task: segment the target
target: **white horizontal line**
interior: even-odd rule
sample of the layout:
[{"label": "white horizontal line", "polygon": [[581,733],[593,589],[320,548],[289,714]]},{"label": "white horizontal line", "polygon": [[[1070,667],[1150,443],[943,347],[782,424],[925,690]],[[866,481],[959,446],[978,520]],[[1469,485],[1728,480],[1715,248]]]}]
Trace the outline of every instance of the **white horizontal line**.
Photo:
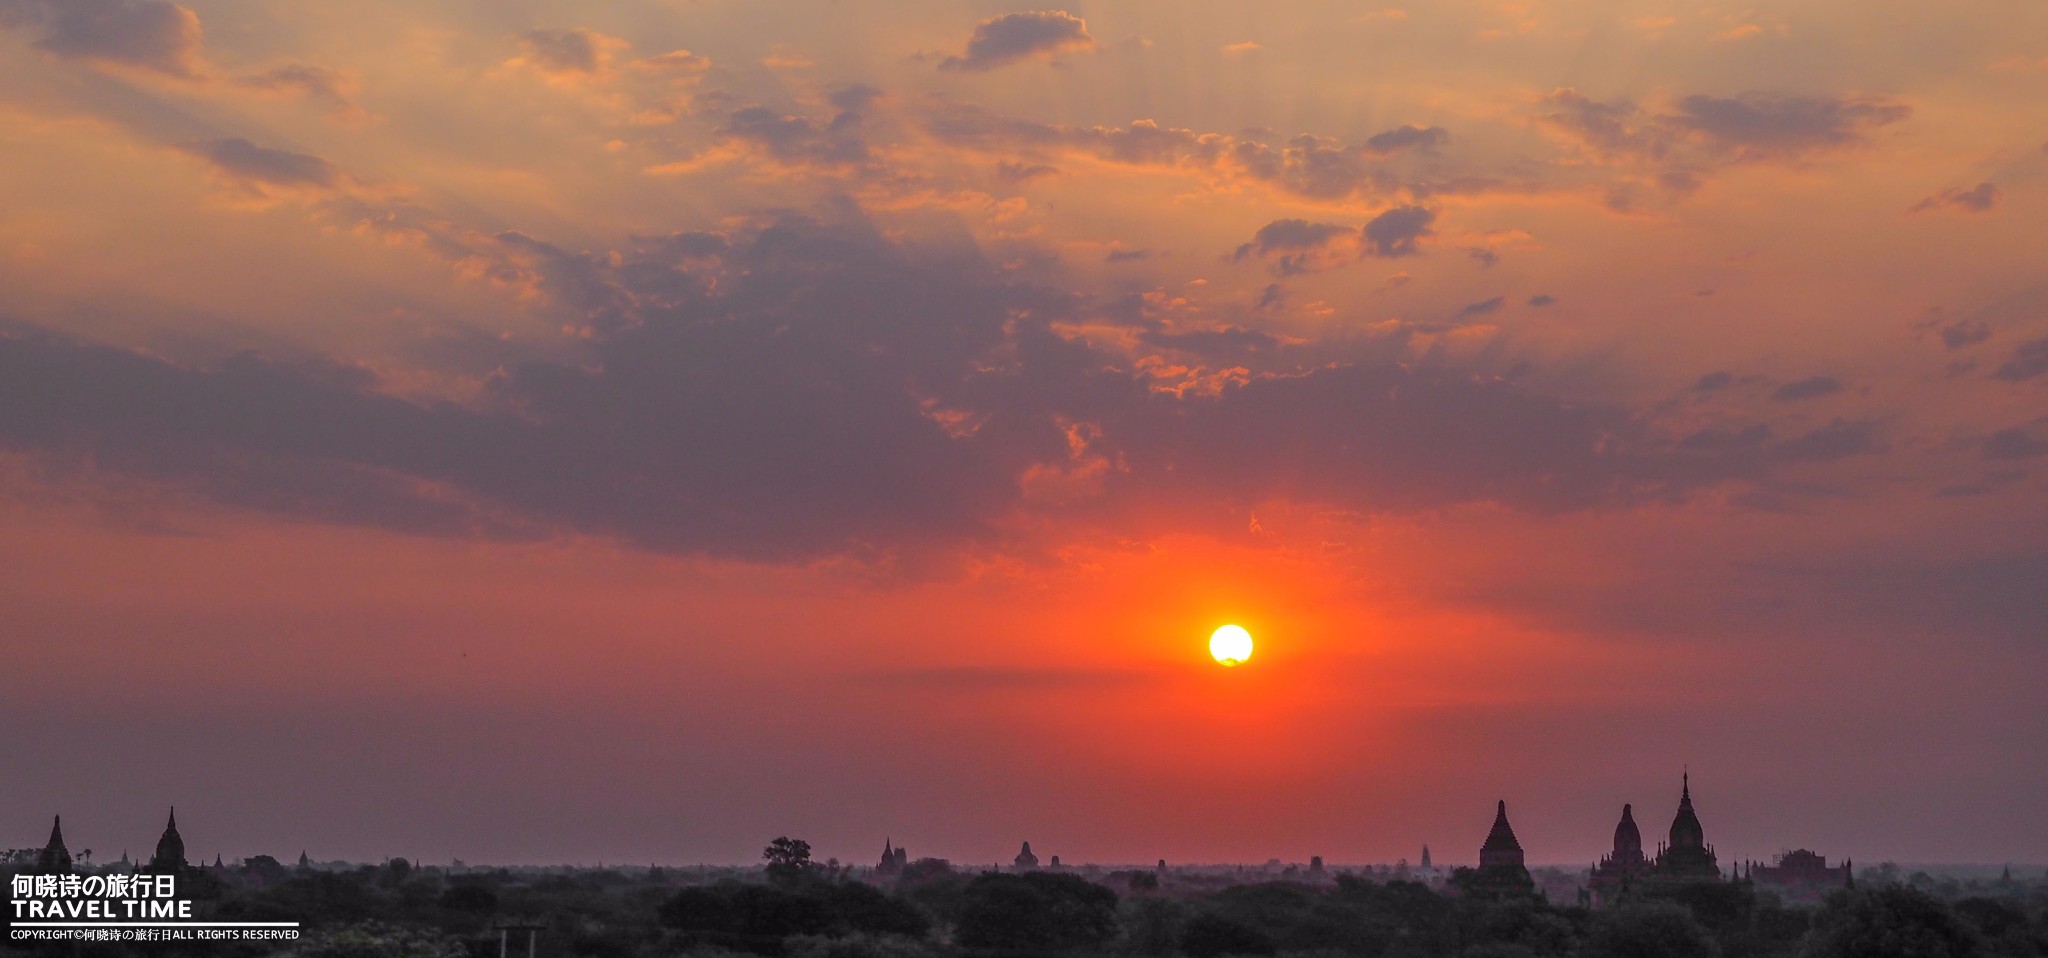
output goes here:
[{"label": "white horizontal line", "polygon": [[119,922],[97,923],[35,922],[12,922],[9,927],[20,928],[147,928],[170,927],[213,928],[244,928],[299,927],[299,922]]}]

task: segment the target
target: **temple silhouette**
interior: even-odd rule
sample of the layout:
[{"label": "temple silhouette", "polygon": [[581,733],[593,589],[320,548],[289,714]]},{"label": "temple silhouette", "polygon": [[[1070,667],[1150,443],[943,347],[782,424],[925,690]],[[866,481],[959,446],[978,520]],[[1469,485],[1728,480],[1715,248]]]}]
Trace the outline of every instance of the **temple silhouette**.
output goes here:
[{"label": "temple silhouette", "polygon": [[1497,805],[1496,817],[1480,852],[1480,865],[1467,889],[1481,894],[1505,896],[1533,894],[1534,883],[1525,865],[1524,852],[1508,820],[1505,801],[1501,799]]},{"label": "temple silhouette", "polygon": [[[1610,905],[1641,891],[1651,893],[1681,885],[1722,881],[1765,886],[1794,899],[1818,898],[1832,888],[1854,886],[1851,863],[1829,867],[1824,857],[1805,849],[1785,853],[1771,866],[1752,862],[1722,870],[1712,845],[1708,843],[1690,792],[1689,772],[1682,775],[1680,800],[1666,839],[1647,854],[1631,803],[1624,805],[1614,832],[1611,851],[1592,866],[1588,894],[1590,904]],[[1534,886],[1502,799],[1497,805],[1495,819],[1481,848],[1478,866],[1464,883],[1468,891],[1484,895],[1507,896],[1532,893]]]},{"label": "temple silhouette", "polygon": [[[125,852],[114,868],[139,874],[178,875],[191,873],[192,867],[186,858],[185,845],[178,830],[173,807],[153,855],[147,863],[137,866],[130,863]],[[72,873],[75,863],[62,834],[61,815],[54,817],[50,837],[38,854],[34,870],[37,874],[58,875]],[[227,868],[218,854],[210,870],[217,873]]]},{"label": "temple silhouette", "polygon": [[876,868],[876,874],[885,877],[894,877],[902,874],[908,865],[907,849],[893,846],[893,839],[885,839],[885,846],[879,863]]}]

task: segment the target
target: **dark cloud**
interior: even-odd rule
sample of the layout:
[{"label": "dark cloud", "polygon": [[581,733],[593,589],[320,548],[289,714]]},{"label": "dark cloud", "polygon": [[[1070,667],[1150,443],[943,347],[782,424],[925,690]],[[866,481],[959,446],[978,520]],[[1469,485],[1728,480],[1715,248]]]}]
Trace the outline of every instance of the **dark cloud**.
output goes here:
[{"label": "dark cloud", "polygon": [[325,68],[301,64],[288,64],[265,71],[237,78],[231,82],[247,89],[295,94],[325,105],[337,117],[348,119],[361,118],[363,112],[349,97],[349,83],[341,74]]},{"label": "dark cloud", "polygon": [[1556,297],[1546,294],[1538,294],[1531,297],[1527,300],[1527,305],[1534,307],[1545,307],[1555,304],[1557,301]]},{"label": "dark cloud", "polygon": [[1982,451],[1984,458],[1995,460],[2013,460],[2048,455],[2048,440],[2036,436],[2033,430],[2025,428],[2007,428],[1994,433],[1983,442]]},{"label": "dark cloud", "polygon": [[194,145],[188,151],[209,160],[217,169],[237,179],[256,184],[281,187],[333,187],[339,182],[341,175],[336,167],[318,156],[257,146],[246,139],[227,138]]},{"label": "dark cloud", "polygon": [[1922,199],[1908,209],[1908,213],[1946,208],[1968,213],[1983,213],[1991,211],[2003,198],[2003,190],[1988,181],[1967,189],[1950,188]]},{"label": "dark cloud", "polygon": [[1537,121],[1604,156],[1660,156],[1666,148],[1666,137],[1658,130],[1646,124],[1643,113],[1637,105],[1628,100],[1596,101],[1571,88],[1560,88],[1542,99]]},{"label": "dark cloud", "polygon": [[997,175],[999,179],[1012,184],[1024,183],[1039,178],[1059,175],[1060,171],[1054,166],[1043,164],[1029,164],[1006,161],[997,163]]},{"label": "dark cloud", "polygon": [[1382,156],[1410,150],[1433,150],[1449,140],[1449,133],[1440,127],[1418,127],[1411,124],[1370,136],[1361,148],[1366,153]]},{"label": "dark cloud", "polygon": [[1317,256],[1341,238],[1354,235],[1351,228],[1333,224],[1312,222],[1300,219],[1275,220],[1258,230],[1251,241],[1238,247],[1232,257],[1240,261],[1252,256],[1270,258],[1276,275],[1287,276],[1313,271],[1329,264],[1326,258]]},{"label": "dark cloud", "polygon": [[1678,443],[1678,449],[1688,452],[1727,453],[1763,449],[1775,435],[1767,424],[1754,424],[1740,429],[1721,426],[1711,427],[1694,432],[1682,438]]},{"label": "dark cloud", "polygon": [[1116,688],[1147,684],[1161,678],[1158,672],[1138,669],[1077,669],[998,667],[941,667],[884,671],[864,677],[865,683],[895,689],[937,692],[951,692],[977,695],[1006,691],[1043,692],[1075,688]]},{"label": "dark cloud", "polygon": [[553,28],[538,28],[522,34],[520,38],[531,64],[546,72],[564,74],[591,74],[600,71],[605,65],[606,54],[601,36],[587,29],[578,27],[565,29]]},{"label": "dark cloud", "polygon": [[[1105,313],[1072,292],[1018,283],[974,252],[907,249],[848,212],[836,223],[783,215],[728,234],[693,232],[640,239],[627,249],[580,253],[510,231],[487,247],[579,331],[573,356],[556,362],[507,357],[477,400],[460,404],[396,399],[359,367],[243,356],[200,367],[31,331],[0,335],[0,449],[66,459],[109,472],[151,479],[240,508],[438,536],[537,537],[577,531],[660,551],[791,562],[835,554],[876,559],[927,547],[1003,542],[1021,510],[1072,509],[1114,518],[1130,503],[1179,503],[1198,513],[1279,496],[1361,510],[1428,508],[1478,500],[1533,510],[1577,509],[1680,496],[1705,485],[1765,477],[1774,462],[1823,461],[1882,449],[1874,424],[1838,422],[1779,444],[1767,434],[1662,443],[1627,409],[1548,398],[1504,377],[1405,362],[1401,349],[1351,356],[1321,352],[1298,366],[1275,365],[1288,348],[1270,333],[1231,325],[1169,330],[1141,311],[1124,318],[1139,345],[1206,357],[1257,358],[1268,368],[1169,389],[1135,354],[1061,335],[1062,322]],[[1026,495],[1024,476],[1075,465],[1074,426],[1088,427],[1088,455],[1108,463],[1080,503],[1051,505]]]},{"label": "dark cloud", "polygon": [[941,69],[975,71],[988,70],[1023,59],[1094,47],[1094,41],[1087,31],[1085,21],[1063,11],[1035,11],[1004,15],[986,20],[977,25],[962,56],[945,58],[940,65]]},{"label": "dark cloud", "polygon": [[1276,348],[1282,343],[1276,336],[1260,331],[1231,326],[1219,329],[1175,332],[1152,329],[1144,331],[1140,337],[1142,342],[1160,347],[1195,353],[1210,357],[1233,356]]},{"label": "dark cloud", "polygon": [[34,46],[59,56],[132,66],[182,78],[196,77],[202,38],[201,24],[195,12],[167,0],[0,0],[0,26],[35,24],[45,32]]},{"label": "dark cloud", "polygon": [[1770,452],[1774,458],[1789,461],[1827,462],[1858,455],[1873,454],[1884,451],[1887,447],[1875,422],[1837,420],[1773,447]]},{"label": "dark cloud", "polygon": [[1262,289],[1260,294],[1254,303],[1253,309],[1257,311],[1277,310],[1283,306],[1285,301],[1285,292],[1280,283],[1271,283]]},{"label": "dark cloud", "polygon": [[1944,345],[1951,351],[1986,341],[1992,335],[1989,326],[1983,321],[1964,318],[1938,327],[1938,333]]},{"label": "dark cloud", "polygon": [[936,394],[957,403],[969,361],[1000,345],[1010,310],[1035,304],[989,279],[993,270],[975,262],[915,266],[860,229],[785,223],[760,230],[713,266],[718,283],[639,250],[617,262],[514,236],[552,299],[589,317],[596,330],[589,357],[575,364],[525,363],[507,369],[481,405],[416,404],[380,395],[366,375],[304,369],[246,356],[210,369],[181,367],[123,351],[45,337],[0,339],[0,444],[60,454],[83,452],[102,465],[194,486],[235,505],[437,535],[459,528],[580,529],[663,550],[768,558],[855,551],[929,538],[975,538],[1015,495],[1015,478],[1031,460],[1066,445],[1051,420],[991,422],[972,438],[952,435],[924,404]]},{"label": "dark cloud", "polygon": [[1417,206],[1404,206],[1387,210],[1368,222],[1363,231],[1363,236],[1372,255],[1389,258],[1417,254],[1417,241],[1432,234],[1430,227],[1436,216],[1435,211]]},{"label": "dark cloud", "polygon": [[1724,371],[1718,371],[1704,374],[1697,380],[1694,386],[1694,390],[1703,392],[1724,390],[1733,385],[1734,377],[1731,373]]},{"label": "dark cloud", "polygon": [[1469,304],[1459,310],[1458,317],[1464,317],[1488,314],[1498,311],[1505,303],[1505,296],[1497,296],[1486,300]]},{"label": "dark cloud", "polygon": [[840,87],[832,92],[828,98],[829,102],[842,113],[861,114],[883,97],[883,91],[870,85],[858,83],[854,83]]},{"label": "dark cloud", "polygon": [[1747,159],[1783,158],[1860,143],[1871,130],[1903,120],[1911,114],[1910,106],[1880,97],[1815,97],[1762,93],[1747,93],[1731,98],[1696,95],[1679,100],[1676,114],[1663,119],[1674,127],[1699,136],[1715,146],[1736,152]]},{"label": "dark cloud", "polygon": [[2034,340],[2018,345],[2010,358],[1999,366],[1992,374],[1994,378],[2010,382],[2019,382],[2029,380],[2048,372],[2048,338]]},{"label": "dark cloud", "polygon": [[970,105],[944,102],[923,119],[928,131],[949,144],[988,151],[1013,151],[1030,155],[1062,150],[1082,151],[1115,162],[1139,165],[1210,169],[1272,185],[1293,194],[1318,199],[1340,199],[1362,195],[1388,197],[1403,195],[1415,200],[1431,196],[1496,192],[1541,192],[1545,187],[1531,181],[1511,182],[1483,176],[1420,178],[1403,174],[1390,162],[1377,162],[1370,150],[1331,138],[1304,134],[1275,145],[1262,140],[1263,130],[1233,135],[1161,126],[1152,120],[1137,120],[1124,127],[1066,127],[1000,116]]},{"label": "dark cloud", "polygon": [[1499,260],[1498,254],[1491,250],[1481,247],[1470,247],[1465,250],[1469,257],[1480,263],[1484,268],[1490,268],[1497,264]]},{"label": "dark cloud", "polygon": [[759,148],[775,159],[786,163],[836,167],[860,164],[868,159],[869,149],[861,130],[862,117],[857,109],[842,109],[830,123],[820,124],[805,116],[782,113],[763,106],[748,106],[732,112],[717,130],[719,134]]},{"label": "dark cloud", "polygon": [[1154,254],[1148,249],[1138,248],[1140,249],[1120,249],[1110,251],[1105,257],[1105,262],[1116,263],[1142,261],[1150,258]]},{"label": "dark cloud", "polygon": [[1833,378],[1824,376],[1815,376],[1782,385],[1772,392],[1771,397],[1778,401],[1795,401],[1822,397],[1842,391],[1842,384]]}]

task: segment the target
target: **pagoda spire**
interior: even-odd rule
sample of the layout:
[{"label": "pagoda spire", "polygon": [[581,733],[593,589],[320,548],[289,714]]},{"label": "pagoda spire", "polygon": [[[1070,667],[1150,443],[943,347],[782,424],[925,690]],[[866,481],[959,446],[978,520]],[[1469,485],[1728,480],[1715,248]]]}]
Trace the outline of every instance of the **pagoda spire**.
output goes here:
[{"label": "pagoda spire", "polygon": [[175,806],[172,806],[166,828],[158,843],[149,867],[153,873],[162,874],[175,873],[186,867],[185,848],[175,820]]},{"label": "pagoda spire", "polygon": [[1481,850],[1481,867],[1498,864],[1511,864],[1521,866],[1523,859],[1523,851],[1508,820],[1504,799],[1497,802],[1496,817]]},{"label": "pagoda spire", "polygon": [[61,830],[61,815],[53,817],[53,826],[48,842],[39,855],[37,863],[39,873],[53,875],[70,873],[72,866],[72,859],[65,845]]}]

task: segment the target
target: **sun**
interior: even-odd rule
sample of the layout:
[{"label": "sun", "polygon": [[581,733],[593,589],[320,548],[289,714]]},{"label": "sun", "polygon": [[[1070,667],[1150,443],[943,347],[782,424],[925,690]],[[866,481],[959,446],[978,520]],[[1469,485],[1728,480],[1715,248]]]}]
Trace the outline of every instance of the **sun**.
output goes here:
[{"label": "sun", "polygon": [[1248,631],[1238,625],[1226,624],[1215,630],[1210,637],[1209,646],[1210,654],[1218,663],[1227,667],[1243,664],[1251,655],[1253,650],[1253,640]]}]

